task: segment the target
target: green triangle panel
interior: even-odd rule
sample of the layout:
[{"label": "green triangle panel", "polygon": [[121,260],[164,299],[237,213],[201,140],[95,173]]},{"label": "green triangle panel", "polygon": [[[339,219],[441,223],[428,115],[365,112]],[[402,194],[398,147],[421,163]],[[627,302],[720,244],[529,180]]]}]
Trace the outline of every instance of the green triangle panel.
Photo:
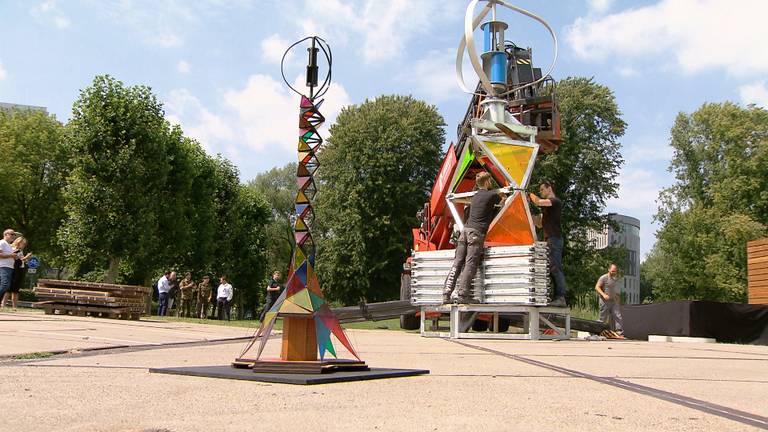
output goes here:
[{"label": "green triangle panel", "polygon": [[311,302],[310,293],[308,289],[303,289],[285,300],[290,301],[310,311],[314,310],[312,300]]},{"label": "green triangle panel", "polygon": [[475,158],[474,152],[472,151],[471,142],[466,142],[465,149],[462,153],[461,158],[450,190],[454,190],[464,177],[467,171],[471,165]]},{"label": "green triangle panel", "polygon": [[317,310],[321,307],[320,306],[326,303],[324,299],[318,295],[312,292],[308,292],[312,303],[312,308],[313,310]]}]

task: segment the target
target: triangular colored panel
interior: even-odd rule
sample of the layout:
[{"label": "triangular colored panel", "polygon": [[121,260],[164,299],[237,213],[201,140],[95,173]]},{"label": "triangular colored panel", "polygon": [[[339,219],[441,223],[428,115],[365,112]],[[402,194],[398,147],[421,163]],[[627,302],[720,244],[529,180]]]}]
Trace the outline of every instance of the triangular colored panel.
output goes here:
[{"label": "triangular colored panel", "polygon": [[315,325],[316,337],[320,359],[323,361],[327,345],[330,341],[330,337],[331,333],[329,329],[325,326],[322,320],[315,319]]},{"label": "triangular colored panel", "polygon": [[280,313],[299,314],[311,314],[311,311],[304,308],[286,299],[281,306],[279,311]]},{"label": "triangular colored panel", "polygon": [[289,278],[286,284],[286,288],[283,293],[287,296],[291,296],[298,292],[302,290],[306,287],[299,278],[295,276],[294,272]]},{"label": "triangular colored panel", "polygon": [[313,310],[318,310],[322,305],[326,303],[324,299],[319,295],[313,292],[309,292],[309,294],[313,308]]},{"label": "triangular colored panel", "polygon": [[308,204],[295,204],[295,206],[296,214],[300,217],[302,217],[304,212],[309,206]]},{"label": "triangular colored panel", "polygon": [[[318,295],[322,295],[318,280],[316,276],[312,275],[308,280],[308,282],[306,285],[307,289]],[[313,257],[312,255],[312,259],[313,261]]]},{"label": "triangular colored panel", "polygon": [[527,170],[532,161],[532,156],[534,151],[533,147],[515,144],[487,141],[483,143],[491,152],[496,160],[502,165],[504,169],[512,178],[518,186],[525,187],[524,181]]},{"label": "triangular colored panel", "polygon": [[524,196],[517,192],[512,200],[502,211],[492,223],[486,236],[485,243],[490,246],[499,246],[530,245],[534,243],[535,239],[531,230],[531,222],[529,218],[529,213],[525,207]]},{"label": "triangular colored panel", "polygon": [[296,269],[294,275],[296,277],[300,280],[302,284],[306,285],[307,277],[307,268],[308,264],[306,260],[302,263]]},{"label": "triangular colored panel", "polygon": [[302,189],[306,183],[310,181],[312,177],[308,176],[300,176],[302,177],[297,177],[297,187],[300,189]]},{"label": "triangular colored panel", "polygon": [[310,296],[310,292],[306,289],[304,289],[286,299],[288,301],[290,301],[310,311],[314,310],[312,302]]},{"label": "triangular colored panel", "polygon": [[475,160],[474,152],[472,151],[471,142],[468,141],[466,144],[461,156],[461,157],[452,181],[451,190],[454,191],[466,174],[473,161]]},{"label": "triangular colored panel", "polygon": [[309,233],[305,231],[306,232],[298,232],[294,233],[296,243],[300,245],[304,243],[309,236]]},{"label": "triangular colored panel", "polygon": [[337,358],[337,355],[334,347],[332,343],[332,341],[329,336],[327,341],[326,346],[327,351],[331,353],[334,357],[335,358]]},{"label": "triangular colored panel", "polygon": [[314,107],[314,105],[310,99],[305,96],[301,95],[300,107],[305,108],[309,108]]},{"label": "triangular colored panel", "polygon": [[312,150],[310,146],[307,143],[307,142],[301,139],[299,139],[298,144],[298,151],[301,152],[306,152]]},{"label": "triangular colored panel", "polygon": [[294,248],[294,264],[299,265],[306,260],[306,257],[301,249],[302,248]]},{"label": "triangular colored panel", "polygon": [[308,228],[302,218],[297,218],[294,226],[294,230],[298,232],[301,231],[308,231]]},{"label": "triangular colored panel", "polygon": [[297,194],[295,201],[296,204],[304,204],[309,203],[309,201],[307,197],[304,193],[304,192],[300,190]]}]

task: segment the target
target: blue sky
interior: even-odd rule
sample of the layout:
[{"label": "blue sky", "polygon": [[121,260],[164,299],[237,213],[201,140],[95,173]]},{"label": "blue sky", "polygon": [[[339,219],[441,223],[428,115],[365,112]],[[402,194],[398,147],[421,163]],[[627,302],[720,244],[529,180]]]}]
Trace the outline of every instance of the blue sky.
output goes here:
[{"label": "blue sky", "polygon": [[[280,77],[279,63],[283,50],[293,41],[310,34],[322,35],[332,46],[334,55],[334,83],[323,108],[331,122],[342,106],[385,94],[411,94],[437,106],[447,121],[447,137],[452,140],[469,98],[454,84],[454,54],[462,32],[466,0],[306,0],[284,1],[192,0],[51,0],[41,1],[1,0],[0,13],[0,101],[45,106],[63,122],[69,118],[72,103],[97,74],[111,74],[127,84],[148,84],[165,104],[168,120],[181,124],[187,134],[200,140],[210,153],[222,153],[238,166],[244,181],[269,168],[295,160],[297,98],[287,91]],[[768,49],[767,2],[683,0],[640,1],[578,0],[570,1],[519,1],[513,3],[543,16],[557,31],[561,50],[553,77],[590,76],[613,90],[629,128],[622,140],[625,164],[620,176],[620,198],[611,200],[607,209],[640,218],[643,255],[652,248],[656,226],[652,225],[658,191],[673,181],[666,169],[672,152],[668,144],[669,130],[678,112],[691,112],[705,102],[730,101],[768,106]],[[511,25],[506,37],[520,45],[533,47],[535,64],[544,66],[551,60],[552,44],[546,31],[528,18],[502,11],[498,17]],[[292,80],[301,79],[304,52],[289,57],[287,76]]]}]

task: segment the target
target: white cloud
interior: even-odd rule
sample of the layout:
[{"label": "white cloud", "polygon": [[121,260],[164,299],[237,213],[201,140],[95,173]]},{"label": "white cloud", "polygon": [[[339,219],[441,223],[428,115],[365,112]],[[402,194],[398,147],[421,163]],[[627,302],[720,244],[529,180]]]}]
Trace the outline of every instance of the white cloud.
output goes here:
[{"label": "white cloud", "polygon": [[622,66],[617,68],[617,72],[623,77],[628,78],[632,78],[641,75],[639,71],[636,68],[628,66]]},{"label": "white cloud", "polygon": [[620,185],[619,190],[619,197],[610,199],[608,204],[612,207],[644,213],[649,212],[654,213],[657,207],[655,202],[658,196],[659,191],[663,188],[657,174],[641,168],[634,169],[624,167],[620,173],[618,181]]},{"label": "white cloud", "polygon": [[[428,52],[421,58],[415,60],[412,64],[408,64],[401,68],[401,72],[396,79],[402,83],[406,83],[414,95],[425,97],[429,103],[437,103],[453,99],[465,100],[468,96],[461,91],[456,81],[455,66],[456,53],[454,47],[443,50],[432,50]],[[463,65],[463,73],[467,88],[474,88],[477,82],[477,77],[465,55],[465,61]]]},{"label": "white cloud", "polygon": [[191,66],[188,62],[184,60],[180,60],[177,64],[177,71],[182,74],[189,74],[191,71]]},{"label": "white cloud", "polygon": [[445,18],[459,13],[463,17],[463,6],[458,2],[445,2],[438,0],[391,0],[387,1],[371,0],[348,2],[341,0],[306,0],[301,10],[309,17],[301,22],[303,33],[309,35],[318,34],[339,44],[354,44],[366,63],[373,63],[397,57],[405,52],[410,41],[422,34],[429,32]]},{"label": "white cloud", "polygon": [[165,48],[172,48],[184,45],[188,34],[200,28],[205,20],[212,17],[220,17],[235,8],[248,9],[256,6],[246,0],[197,0],[193,1],[177,0],[143,1],[132,0],[104,1],[90,0],[87,5],[94,8],[103,16],[134,34],[145,44]]},{"label": "white cloud", "polygon": [[630,9],[599,17],[589,16],[577,18],[575,22],[566,29],[566,40],[580,58],[590,60],[612,60],[619,59],[663,66],[672,63],[681,71],[688,74],[714,69],[723,69],[733,76],[768,73],[768,52],[765,48],[765,42],[768,38],[768,27],[764,22],[768,12],[768,2],[760,0],[744,0],[737,3],[708,0],[662,0],[652,5]]},{"label": "white cloud", "polygon": [[6,78],[7,77],[7,73],[3,66],[1,59],[0,61],[0,80],[2,80]]},{"label": "white cloud", "polygon": [[57,0],[48,0],[41,2],[32,8],[30,12],[35,19],[44,24],[51,24],[59,29],[66,29],[70,27],[71,23],[70,19],[58,8]]},{"label": "white cloud", "polygon": [[[274,34],[264,39],[261,43],[262,57],[267,63],[280,64],[286,49],[292,44],[278,34]],[[286,56],[287,60],[291,58],[294,50],[291,50]]]},{"label": "white cloud", "polygon": [[766,86],[766,80],[755,82],[748,84],[739,87],[739,92],[742,102],[746,104],[755,104],[763,107],[768,108],[768,89]]},{"label": "white cloud", "polygon": [[588,8],[592,11],[599,14],[608,11],[611,7],[614,1],[612,0],[587,0]]},{"label": "white cloud", "polygon": [[[215,107],[210,109],[186,89],[179,89],[171,92],[166,103],[169,121],[182,125],[186,135],[198,139],[210,153],[220,153],[234,160],[242,160],[240,154],[284,154],[287,161],[296,150],[299,104],[299,96],[289,91],[286,86],[269,76],[257,74],[250,76],[243,88],[225,90]],[[326,118],[326,126],[332,124],[343,106],[350,104],[350,99],[345,89],[340,84],[332,84],[325,98],[321,111]],[[293,84],[295,88],[303,88],[303,77],[298,76]]]}]

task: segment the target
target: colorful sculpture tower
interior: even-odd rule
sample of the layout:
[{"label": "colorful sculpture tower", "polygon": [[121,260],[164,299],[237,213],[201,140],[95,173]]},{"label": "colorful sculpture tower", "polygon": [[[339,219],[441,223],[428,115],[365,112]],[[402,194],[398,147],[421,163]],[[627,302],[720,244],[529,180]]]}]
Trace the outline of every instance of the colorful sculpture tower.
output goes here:
[{"label": "colorful sculpture tower", "polygon": [[[365,363],[361,361],[322,294],[315,271],[315,244],[311,233],[314,217],[312,202],[317,192],[314,175],[319,166],[317,155],[323,141],[317,130],[325,119],[319,111],[323,96],[330,87],[332,58],[330,48],[323,39],[315,36],[302,39],[289,47],[286,54],[297,45],[309,41],[309,59],[306,76],[310,95],[305,95],[293,88],[283,75],[286,85],[301,97],[299,123],[297,186],[294,221],[293,225],[295,244],[289,275],[285,288],[275,303],[265,315],[264,322],[233,365],[239,367],[251,367],[257,372],[312,372],[331,367],[337,369],[367,369]],[[282,349],[279,359],[262,360],[262,354],[278,316],[283,319]],[[357,360],[325,360],[326,352],[336,358],[336,350],[332,341],[333,335]],[[318,72],[317,55],[322,52],[328,64],[328,70],[325,80],[318,87]],[[244,357],[258,343],[255,358]]]}]

